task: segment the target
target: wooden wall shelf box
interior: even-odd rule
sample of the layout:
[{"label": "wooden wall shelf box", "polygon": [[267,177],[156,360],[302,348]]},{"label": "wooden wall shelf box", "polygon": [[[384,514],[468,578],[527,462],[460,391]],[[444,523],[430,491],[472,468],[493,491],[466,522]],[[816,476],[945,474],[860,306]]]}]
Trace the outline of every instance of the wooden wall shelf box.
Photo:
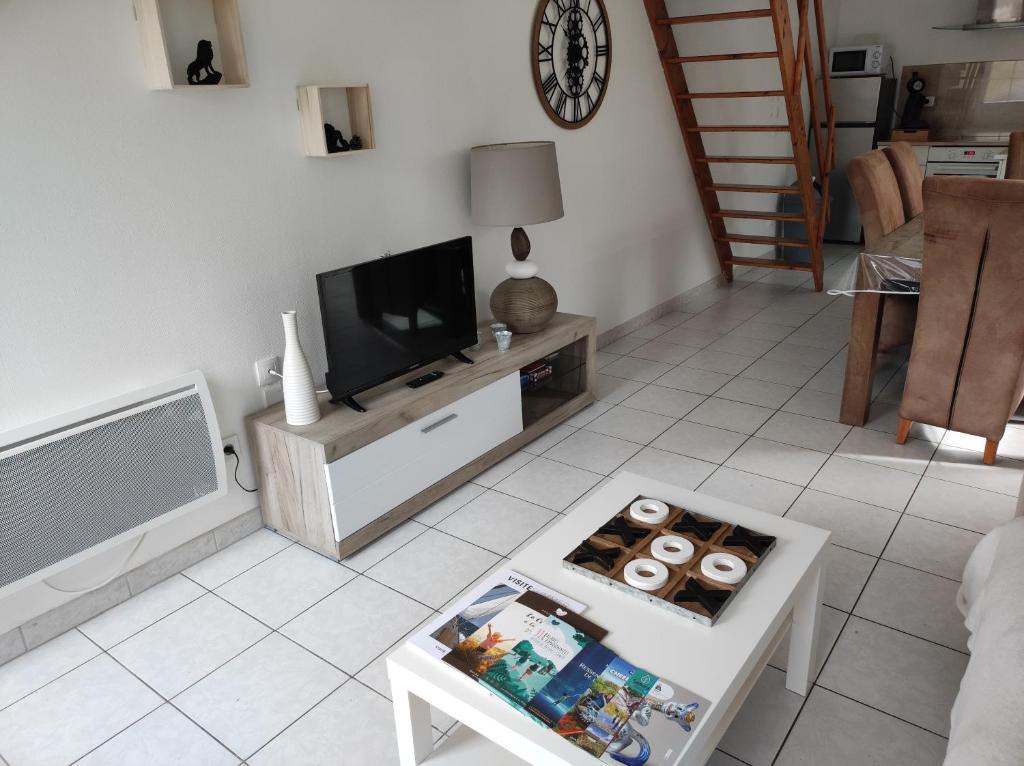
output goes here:
[{"label": "wooden wall shelf box", "polygon": [[[369,86],[365,84],[335,84],[304,84],[297,88],[297,105],[300,115],[304,149],[307,156],[334,158],[355,156],[376,148],[375,142]],[[327,152],[324,123],[330,123],[343,133],[345,139],[350,140],[355,133],[362,141],[363,149],[331,153]]]},{"label": "wooden wall shelf box", "polygon": [[[216,33],[212,41],[214,46],[214,66],[224,76],[218,85],[188,85],[186,77],[186,67],[190,60],[173,64],[167,34],[167,11],[175,0],[133,0],[133,9],[140,36],[146,86],[153,90],[219,90],[249,87],[249,81],[237,0],[209,0]],[[197,41],[207,35],[199,31],[191,42],[193,55]]]},{"label": "wooden wall shelf box", "polygon": [[[544,330],[530,335],[515,335],[510,351],[499,353],[486,323],[481,325],[482,349],[468,354],[476,361],[472,366],[448,358],[361,394],[357,399],[369,411],[362,413],[329,403],[327,395],[321,396],[322,420],[307,426],[288,426],[282,404],[249,416],[247,424],[261,496],[262,515],[267,525],[309,547],[340,561],[595,401],[596,321],[591,317],[558,313]],[[542,358],[552,363],[553,374],[539,386],[520,389],[520,369]],[[429,370],[444,370],[444,378],[413,390],[403,384]]]}]

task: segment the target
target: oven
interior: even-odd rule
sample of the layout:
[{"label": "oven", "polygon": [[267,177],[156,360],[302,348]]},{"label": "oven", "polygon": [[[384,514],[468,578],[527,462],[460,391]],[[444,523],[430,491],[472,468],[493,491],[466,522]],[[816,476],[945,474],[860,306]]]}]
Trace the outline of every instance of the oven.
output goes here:
[{"label": "oven", "polygon": [[928,162],[926,166],[926,176],[969,176],[993,178],[1000,178],[1000,163],[970,163],[948,162]]},{"label": "oven", "polygon": [[929,150],[925,172],[926,176],[965,176],[991,178],[1003,178],[1006,148],[994,146],[931,146]]}]

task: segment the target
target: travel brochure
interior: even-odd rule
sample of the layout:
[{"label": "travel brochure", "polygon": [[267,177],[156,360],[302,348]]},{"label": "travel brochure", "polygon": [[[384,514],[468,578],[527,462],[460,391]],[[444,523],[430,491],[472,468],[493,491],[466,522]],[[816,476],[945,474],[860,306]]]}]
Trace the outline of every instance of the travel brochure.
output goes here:
[{"label": "travel brochure", "polygon": [[673,762],[708,709],[708,700],[627,661],[601,643],[607,632],[579,615],[585,607],[510,570],[503,570],[455,604],[452,608],[409,640],[413,645],[446,662],[525,715],[605,763],[632,766],[655,766]]},{"label": "travel brochure", "polygon": [[499,571],[457,602],[446,612],[431,622],[411,639],[411,644],[440,660],[462,641],[501,612],[524,592],[535,591],[576,613],[581,613],[586,606],[547,588],[514,571],[505,569]]}]

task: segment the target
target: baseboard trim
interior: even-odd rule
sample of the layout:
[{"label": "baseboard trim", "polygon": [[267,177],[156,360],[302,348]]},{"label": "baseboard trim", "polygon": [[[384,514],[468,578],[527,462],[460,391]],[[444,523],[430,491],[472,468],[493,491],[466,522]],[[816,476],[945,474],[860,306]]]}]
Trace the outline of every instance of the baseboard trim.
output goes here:
[{"label": "baseboard trim", "polygon": [[[726,284],[723,277],[718,275],[622,323],[599,334],[597,340],[598,350],[653,322],[669,313],[685,310],[687,301],[691,301]],[[749,282],[743,276],[750,270],[742,271],[738,269],[734,278],[736,282]]]},{"label": "baseboard trim", "polygon": [[264,526],[259,507],[257,507],[123,574],[102,587],[84,594],[40,615],[0,636],[0,666],[66,632],[210,556],[251,534]]}]

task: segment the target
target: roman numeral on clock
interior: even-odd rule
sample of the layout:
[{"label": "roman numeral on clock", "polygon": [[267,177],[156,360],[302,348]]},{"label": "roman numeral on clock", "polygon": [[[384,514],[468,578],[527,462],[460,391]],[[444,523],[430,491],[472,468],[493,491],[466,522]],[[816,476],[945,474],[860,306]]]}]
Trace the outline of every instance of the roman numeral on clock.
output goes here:
[{"label": "roman numeral on clock", "polygon": [[553,71],[543,82],[542,86],[545,94],[549,99],[558,86],[557,76]]},{"label": "roman numeral on clock", "polygon": [[601,28],[605,24],[605,19],[603,15],[599,12],[596,18],[592,22],[593,28],[595,32]]},{"label": "roman numeral on clock", "polygon": [[553,43],[549,45],[545,45],[542,43],[538,43],[539,50],[538,55],[538,60],[541,62],[553,62]]},{"label": "roman numeral on clock", "polygon": [[598,45],[596,49],[596,54],[598,57],[607,56],[608,52],[608,45]]},{"label": "roman numeral on clock", "polygon": [[565,117],[565,112],[568,99],[564,91],[560,91],[554,105],[554,108],[557,114],[564,119]]},{"label": "roman numeral on clock", "polygon": [[579,122],[583,117],[582,106],[580,97],[573,99],[573,122]]}]

